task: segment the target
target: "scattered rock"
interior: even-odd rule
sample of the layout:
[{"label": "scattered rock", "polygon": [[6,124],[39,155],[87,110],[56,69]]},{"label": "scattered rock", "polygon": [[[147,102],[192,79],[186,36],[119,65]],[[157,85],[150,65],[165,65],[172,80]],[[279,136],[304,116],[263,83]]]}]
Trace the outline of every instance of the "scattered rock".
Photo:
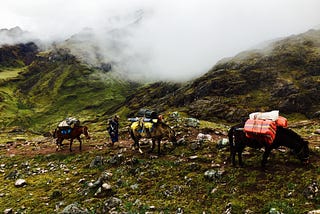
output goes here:
[{"label": "scattered rock", "polygon": [[320,214],[320,209],[318,210],[313,210],[308,212],[307,214]]},{"label": "scattered rock", "polygon": [[179,207],[176,211],[176,214],[183,214],[184,212],[184,210],[183,209]]},{"label": "scattered rock", "polygon": [[220,149],[227,147],[229,144],[229,140],[227,138],[223,138],[219,140],[217,144],[217,148]]},{"label": "scattered rock", "polygon": [[79,207],[81,206],[77,203],[72,203],[74,204],[71,204],[64,208],[64,210],[59,214],[89,214],[90,212],[85,208]]},{"label": "scattered rock", "polygon": [[108,213],[108,211],[109,211],[113,208],[120,206],[122,203],[121,199],[115,197],[111,197],[105,201],[104,204],[103,209],[103,213]]},{"label": "scattered rock", "polygon": [[309,185],[308,185],[306,189],[303,192],[304,196],[309,199],[313,199],[317,197],[318,196],[320,191],[319,186],[319,184],[315,181],[314,181]]},{"label": "scattered rock", "polygon": [[212,136],[210,134],[206,134],[200,133],[197,135],[197,140],[209,141],[210,143],[212,140]]},{"label": "scattered rock", "polygon": [[200,125],[200,121],[198,119],[192,118],[187,118],[185,119],[186,125],[186,126],[191,127],[198,127]]},{"label": "scattered rock", "polygon": [[275,208],[270,208],[269,213],[270,214],[280,214],[282,213]]},{"label": "scattered rock", "polygon": [[13,213],[13,209],[12,208],[9,208],[5,209],[3,213],[6,214],[12,214]]},{"label": "scattered rock", "polygon": [[26,185],[27,185],[27,184],[26,180],[22,179],[18,179],[17,181],[16,179],[15,186],[16,187],[22,187]]},{"label": "scattered rock", "polygon": [[108,160],[109,165],[110,164],[112,164],[116,165],[121,163],[124,159],[123,155],[122,154],[118,154],[114,156]]},{"label": "scattered rock", "polygon": [[216,179],[220,179],[221,178],[223,173],[225,172],[223,171],[218,171],[211,169],[212,170],[207,170],[204,174],[204,176],[207,180],[212,181]]},{"label": "scattered rock", "polygon": [[94,160],[90,163],[90,168],[98,167],[103,165],[103,157],[99,156],[96,156]]}]

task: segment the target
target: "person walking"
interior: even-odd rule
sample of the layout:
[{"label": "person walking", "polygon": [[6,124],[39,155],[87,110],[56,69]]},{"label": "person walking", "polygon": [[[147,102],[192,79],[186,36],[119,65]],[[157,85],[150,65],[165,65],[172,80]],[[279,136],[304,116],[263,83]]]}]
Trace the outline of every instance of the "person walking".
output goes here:
[{"label": "person walking", "polygon": [[112,143],[111,146],[113,146],[115,142],[118,142],[118,136],[119,132],[118,134],[119,124],[119,118],[121,118],[117,115],[116,115],[111,119],[109,120],[107,130],[111,138]]}]

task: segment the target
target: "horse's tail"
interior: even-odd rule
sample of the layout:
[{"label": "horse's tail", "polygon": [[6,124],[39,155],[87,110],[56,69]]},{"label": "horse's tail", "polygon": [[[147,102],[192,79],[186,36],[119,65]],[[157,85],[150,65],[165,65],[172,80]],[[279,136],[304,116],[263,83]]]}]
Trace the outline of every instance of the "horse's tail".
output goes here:
[{"label": "horse's tail", "polygon": [[57,128],[53,131],[52,136],[53,138],[57,138],[57,133],[58,129],[57,131],[58,128]]}]

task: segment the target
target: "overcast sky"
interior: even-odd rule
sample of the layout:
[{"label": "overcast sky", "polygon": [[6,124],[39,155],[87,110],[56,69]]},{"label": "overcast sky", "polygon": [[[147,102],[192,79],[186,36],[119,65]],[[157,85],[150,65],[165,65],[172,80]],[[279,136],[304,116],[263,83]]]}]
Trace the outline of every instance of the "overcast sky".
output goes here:
[{"label": "overcast sky", "polygon": [[92,28],[97,30],[125,26],[128,17],[138,10],[144,10],[143,18],[138,25],[131,33],[129,41],[131,48],[141,55],[145,55],[149,61],[145,63],[145,67],[141,62],[137,68],[153,74],[157,74],[159,79],[173,78],[185,80],[208,71],[217,61],[225,57],[229,57],[269,40],[301,33],[313,28],[320,27],[320,0],[314,0],[9,0],[0,0],[1,4],[0,11],[0,28],[11,28],[17,26],[34,33],[42,39],[64,39],[86,27]]}]

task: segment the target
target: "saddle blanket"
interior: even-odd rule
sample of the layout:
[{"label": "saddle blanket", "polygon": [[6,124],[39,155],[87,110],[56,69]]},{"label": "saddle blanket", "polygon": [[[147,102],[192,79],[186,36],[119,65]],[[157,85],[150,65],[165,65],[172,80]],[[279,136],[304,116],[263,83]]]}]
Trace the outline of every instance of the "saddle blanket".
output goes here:
[{"label": "saddle blanket", "polygon": [[244,129],[245,132],[247,137],[250,138],[252,138],[261,141],[261,140],[265,141],[270,144],[272,143],[274,139],[276,134],[276,130],[277,126],[276,127],[276,122],[271,120],[262,120],[252,119],[248,119],[245,124]]}]

